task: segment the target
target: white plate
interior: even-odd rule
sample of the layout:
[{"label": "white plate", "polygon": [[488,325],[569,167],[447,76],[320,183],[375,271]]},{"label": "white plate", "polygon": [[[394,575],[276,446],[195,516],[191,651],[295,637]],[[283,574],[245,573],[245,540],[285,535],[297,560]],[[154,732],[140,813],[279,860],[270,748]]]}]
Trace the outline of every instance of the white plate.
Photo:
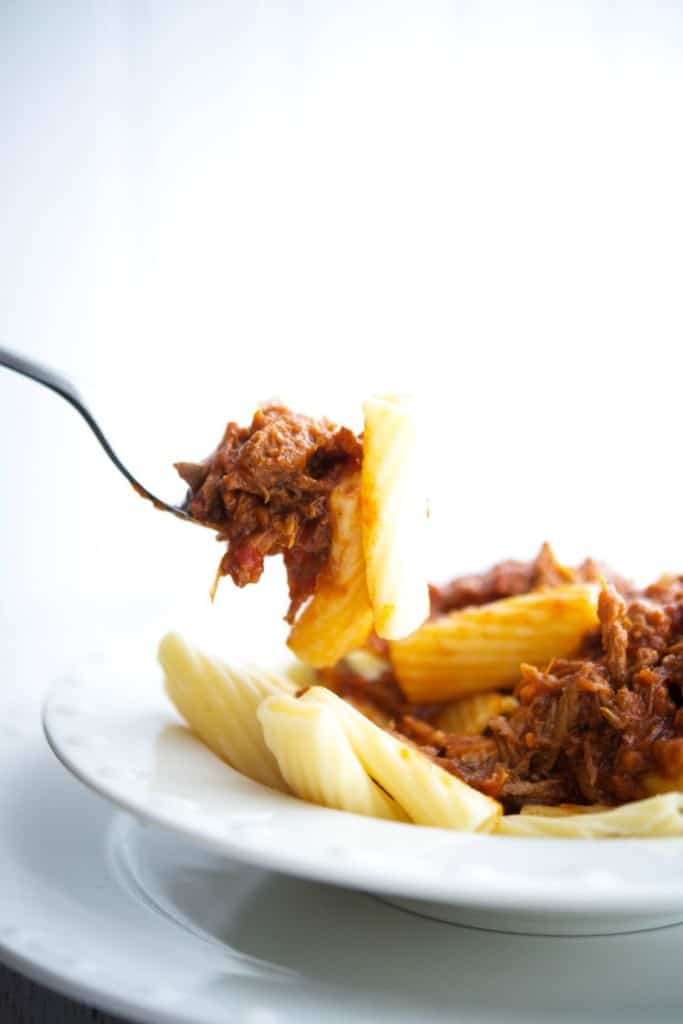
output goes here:
[{"label": "white plate", "polygon": [[118,805],[147,820],[172,829],[213,852],[254,866],[383,895],[407,907],[442,919],[513,931],[575,934],[602,933],[652,927],[683,919],[683,839],[589,841],[525,839],[470,835],[377,820],[321,808],[268,789],[239,775],[205,749],[180,723],[161,690],[161,675],[150,648],[137,662],[126,645],[126,655],[118,662],[110,658],[96,668],[85,666],[53,689],[45,706],[45,727],[49,742],[64,764],[85,783]]},{"label": "white plate", "polygon": [[126,622],[150,622],[145,643],[149,652],[159,631],[154,605],[128,607],[32,610],[23,623],[15,611],[3,641],[3,684],[0,688],[0,960],[66,994],[134,1020],[170,1024],[334,1024],[434,1024],[447,1020],[459,1024],[540,1024],[554,1018],[570,1024],[599,1019],[606,1024],[676,1024],[680,1019],[680,964],[683,953],[683,927],[604,938],[545,938],[501,935],[427,921],[392,908],[370,896],[240,866],[154,826],[139,825],[71,778],[49,754],[40,730],[40,707],[46,686],[68,667],[72,651],[82,651],[82,676],[99,675],[114,646],[128,650],[133,642]]}]

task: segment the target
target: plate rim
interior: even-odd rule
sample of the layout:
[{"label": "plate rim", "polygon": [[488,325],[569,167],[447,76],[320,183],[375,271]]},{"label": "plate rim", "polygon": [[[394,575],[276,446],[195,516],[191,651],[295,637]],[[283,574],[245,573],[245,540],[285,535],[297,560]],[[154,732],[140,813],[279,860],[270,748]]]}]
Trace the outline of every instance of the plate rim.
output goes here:
[{"label": "plate rim", "polygon": [[16,949],[0,938],[0,960],[4,966],[59,995],[85,1007],[118,1016],[133,1023],[141,1019],[139,1015],[142,1011],[150,1024],[194,1024],[192,1017],[160,1006],[149,1000],[145,1001],[143,995],[132,1001],[118,994],[114,985],[110,988],[74,978],[67,973],[46,965],[38,956],[31,956]]},{"label": "plate rim", "polygon": [[[192,827],[165,808],[150,807],[137,797],[137,789],[130,797],[106,779],[93,777],[60,743],[59,730],[54,723],[53,708],[66,681],[58,679],[48,691],[43,701],[41,719],[48,746],[65,768],[83,784],[114,805],[143,820],[169,829],[207,849],[244,864],[300,878],[363,891],[478,909],[543,913],[572,913],[590,916],[608,913],[651,913],[683,909],[683,884],[678,891],[635,878],[629,892],[614,886],[598,892],[568,885],[562,891],[553,875],[552,885],[545,879],[537,881],[534,888],[516,892],[498,884],[489,891],[481,884],[458,884],[454,891],[445,895],[441,886],[424,877],[416,887],[409,888],[389,872],[368,874],[368,868],[357,861],[332,863],[302,858],[283,847],[263,845],[256,847],[238,833],[218,838]],[[442,839],[448,836],[455,843],[483,849],[511,847],[519,853],[525,850],[572,853],[607,849],[614,852],[641,846],[645,856],[654,851],[672,847],[683,856],[683,838],[667,837],[600,840],[514,837],[454,833],[449,830],[367,818],[301,801],[289,794],[278,793],[242,776],[211,752],[188,730],[193,742],[225,768],[272,799],[276,814],[278,800],[294,800],[310,814],[319,814],[322,827],[326,816],[360,821],[370,830],[382,832],[389,838],[398,834],[397,830],[416,829]],[[172,718],[169,703],[169,723],[181,720]],[[156,697],[164,698],[160,685]],[[105,693],[112,700],[111,689]],[[106,667],[98,666],[106,675]]]}]

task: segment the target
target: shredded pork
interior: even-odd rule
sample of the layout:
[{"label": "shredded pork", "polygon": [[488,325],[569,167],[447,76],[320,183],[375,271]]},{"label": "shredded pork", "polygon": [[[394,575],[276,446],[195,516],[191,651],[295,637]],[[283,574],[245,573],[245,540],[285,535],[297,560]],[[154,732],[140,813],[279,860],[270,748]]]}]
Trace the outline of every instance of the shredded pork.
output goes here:
[{"label": "shredded pork", "polygon": [[331,539],[328,505],[329,493],[344,475],[359,469],[363,444],[355,434],[324,419],[317,421],[275,404],[258,409],[249,428],[229,422],[215,452],[201,463],[178,462],[175,469],[190,487],[185,506],[193,517],[217,530],[219,540],[228,542],[227,550],[219,566],[216,580],[228,574],[239,587],[258,581],[263,572],[265,556],[283,554],[287,570],[290,598],[287,620],[293,621],[299,608],[313,592],[319,574],[328,561]]},{"label": "shredded pork", "polygon": [[410,740],[445,769],[484,792],[501,800],[507,810],[516,810],[528,803],[619,804],[647,795],[646,778],[653,772],[675,781],[683,778],[683,577],[667,576],[638,594],[631,585],[605,567],[587,559],[577,570],[559,566],[546,545],[532,562],[506,562],[479,576],[466,576],[433,591],[432,601],[438,612],[518,594],[540,585],[551,586],[570,580],[613,579],[614,584],[604,584],[599,603],[600,627],[586,636],[581,654],[572,660],[556,659],[543,668],[523,664],[515,693],[519,705],[511,714],[493,719],[481,736],[446,733],[433,724],[443,705],[408,703],[390,670],[376,682],[364,680],[342,665],[328,672],[323,680],[385,727]]}]

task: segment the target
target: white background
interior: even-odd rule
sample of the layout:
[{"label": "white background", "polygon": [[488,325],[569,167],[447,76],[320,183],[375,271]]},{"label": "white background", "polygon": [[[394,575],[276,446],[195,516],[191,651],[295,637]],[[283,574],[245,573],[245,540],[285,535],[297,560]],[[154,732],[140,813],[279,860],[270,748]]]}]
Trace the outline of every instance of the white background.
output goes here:
[{"label": "white background", "polygon": [[[305,411],[327,412],[357,426],[361,399],[375,390],[410,390],[422,399],[430,451],[432,522],[430,568],[435,579],[510,555],[526,557],[547,537],[567,559],[590,552],[638,575],[683,567],[681,528],[681,382],[683,202],[683,7],[661,3],[161,3],[8,3],[0,7],[1,122],[0,341],[75,375],[120,453],[145,482],[170,498],[183,494],[169,463],[209,452],[228,418],[247,416],[259,400],[278,394]],[[0,369],[2,606],[46,602],[61,610],[144,596],[163,610],[186,598],[227,623],[230,583],[211,612],[205,595],[219,552],[209,535],[154,512],[133,495],[75,414],[56,397]],[[267,573],[285,610],[282,573],[274,567]],[[267,597],[245,592],[239,599],[255,606]]]}]

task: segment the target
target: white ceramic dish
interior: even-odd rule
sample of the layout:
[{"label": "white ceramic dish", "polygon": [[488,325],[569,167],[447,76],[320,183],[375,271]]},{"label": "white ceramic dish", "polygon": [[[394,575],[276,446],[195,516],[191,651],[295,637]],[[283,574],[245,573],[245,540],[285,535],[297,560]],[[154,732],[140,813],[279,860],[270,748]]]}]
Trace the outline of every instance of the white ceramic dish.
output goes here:
[{"label": "white ceramic dish", "polygon": [[545,1024],[550,1019],[576,1024],[598,1019],[607,1024],[679,1024],[683,926],[605,938],[545,938],[460,928],[412,916],[363,894],[241,866],[179,837],[178,833],[135,822],[68,775],[48,752],[40,728],[40,709],[46,687],[69,671],[73,652],[79,652],[80,670],[72,679],[100,677],[114,647],[129,652],[141,640],[150,687],[157,686],[148,656],[162,627],[155,603],[127,602],[118,606],[32,608],[23,619],[14,610],[3,640],[3,684],[0,688],[0,959],[50,987],[134,1021],[167,1024],[346,1024],[350,1018],[357,1024]]},{"label": "white ceramic dish", "polygon": [[75,775],[110,801],[144,819],[166,827],[217,854],[255,866],[381,895],[405,908],[447,921],[510,931],[555,934],[597,934],[656,927],[683,920],[683,839],[589,841],[524,839],[468,835],[376,820],[320,808],[268,789],[242,777],[212,755],[180,723],[161,690],[161,675],[150,650],[138,665],[127,658],[84,668],[54,687],[44,708],[45,730],[53,750]]}]

